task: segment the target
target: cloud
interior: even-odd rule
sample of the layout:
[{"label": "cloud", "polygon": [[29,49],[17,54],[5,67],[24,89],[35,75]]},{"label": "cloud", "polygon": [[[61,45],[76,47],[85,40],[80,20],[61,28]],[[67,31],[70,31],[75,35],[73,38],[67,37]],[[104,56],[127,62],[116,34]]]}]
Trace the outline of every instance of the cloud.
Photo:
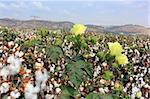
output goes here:
[{"label": "cloud", "polygon": [[38,8],[44,8],[44,4],[43,6],[42,2],[37,1],[39,2],[34,1],[33,4],[35,6]]},{"label": "cloud", "polygon": [[49,11],[52,9],[41,1],[32,1],[33,6],[34,6],[39,9]]},{"label": "cloud", "polygon": [[26,7],[26,4],[23,2],[0,2],[0,8],[6,9],[10,9],[17,8]]},{"label": "cloud", "polygon": [[7,5],[3,3],[0,3],[0,8],[5,9],[7,8]]}]

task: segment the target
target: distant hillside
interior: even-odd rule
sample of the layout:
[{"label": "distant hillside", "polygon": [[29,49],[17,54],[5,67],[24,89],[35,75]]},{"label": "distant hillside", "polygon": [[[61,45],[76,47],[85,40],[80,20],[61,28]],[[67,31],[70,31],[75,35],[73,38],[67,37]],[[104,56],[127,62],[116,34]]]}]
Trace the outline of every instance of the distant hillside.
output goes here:
[{"label": "distant hillside", "polygon": [[[0,20],[0,26],[5,26],[13,28],[22,29],[20,30],[25,29],[35,29],[43,27],[47,27],[46,28],[54,30],[59,29],[65,29],[69,30],[73,25],[74,23],[68,21],[58,22],[51,21],[37,20],[20,20],[5,18],[1,19]],[[130,24],[129,25],[115,26],[106,27],[95,25],[85,25],[88,27],[87,30],[87,31],[92,32],[102,33],[109,32],[119,33],[122,32],[127,33],[131,33],[136,34],[134,33],[143,34],[150,34],[150,29],[147,28],[143,26],[138,25],[134,25]]]},{"label": "distant hillside", "polygon": [[148,34],[146,33],[150,33],[150,29],[147,28],[143,26],[138,25],[134,25],[130,24],[129,25],[115,26],[110,27],[106,28],[106,31],[118,33],[118,32],[131,33],[140,33],[138,34],[143,33],[144,35],[144,33]]}]

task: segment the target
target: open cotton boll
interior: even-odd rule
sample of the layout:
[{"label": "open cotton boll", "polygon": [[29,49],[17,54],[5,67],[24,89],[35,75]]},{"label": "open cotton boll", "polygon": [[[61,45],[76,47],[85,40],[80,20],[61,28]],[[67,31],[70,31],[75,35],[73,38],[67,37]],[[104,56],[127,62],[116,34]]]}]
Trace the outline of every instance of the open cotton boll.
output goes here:
[{"label": "open cotton boll", "polygon": [[46,83],[48,79],[48,74],[46,69],[44,67],[43,72],[41,70],[37,70],[35,73],[36,81],[36,85],[41,87],[41,89],[44,89],[46,87]]},{"label": "open cotton boll", "polygon": [[8,83],[2,83],[2,85],[0,87],[0,91],[1,95],[3,93],[5,93],[9,91],[9,87],[10,87]]},{"label": "open cotton boll", "polygon": [[9,42],[8,43],[8,47],[10,47],[14,45],[14,43],[15,42],[11,41]]},{"label": "open cotton boll", "polygon": [[37,96],[37,92],[38,94],[40,90],[41,89],[37,86],[34,87],[32,83],[31,85],[30,81],[26,86],[25,91],[25,99],[32,99],[30,98],[35,99],[39,98]]},{"label": "open cotton boll", "polygon": [[18,50],[15,54],[15,56],[20,57],[21,57],[25,54],[21,51],[19,52]]},{"label": "open cotton boll", "polygon": [[4,80],[6,80],[8,75],[10,74],[10,70],[8,66],[4,67],[0,70],[0,76],[2,76]]},{"label": "open cotton boll", "polygon": [[3,76],[4,79],[6,79],[8,75],[14,75],[18,73],[19,73],[21,64],[21,60],[18,58],[17,58],[13,55],[12,54],[9,58],[8,56],[7,63],[9,63],[7,66],[3,67],[0,71],[0,76]]},{"label": "open cotton boll", "polygon": [[18,58],[17,58],[13,55],[9,57],[8,56],[7,62],[11,64],[6,67],[8,67],[10,71],[10,75],[13,75],[19,73],[21,64],[21,60]]},{"label": "open cotton boll", "polygon": [[19,93],[18,89],[15,90],[10,93],[11,97],[13,97],[13,99],[19,98],[20,95],[20,91]]}]

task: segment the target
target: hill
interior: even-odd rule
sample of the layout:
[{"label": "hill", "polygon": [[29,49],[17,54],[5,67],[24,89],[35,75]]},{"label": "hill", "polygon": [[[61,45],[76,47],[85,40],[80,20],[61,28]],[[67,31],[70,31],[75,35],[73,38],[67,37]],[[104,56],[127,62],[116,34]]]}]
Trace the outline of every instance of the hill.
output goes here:
[{"label": "hill", "polygon": [[[29,29],[27,30],[31,29],[35,29],[43,27],[45,27],[49,29],[55,30],[60,29],[65,29],[69,30],[72,26],[75,23],[67,21],[58,22],[42,20],[20,20],[5,18],[1,19],[0,20],[0,26],[6,26],[11,28],[15,28],[20,30]],[[143,26],[137,25],[128,24],[128,25],[115,26],[105,27],[98,25],[85,25],[88,27],[87,30],[87,31],[92,32],[103,33],[108,32],[119,33],[121,32],[133,34],[150,34],[150,29]]]}]

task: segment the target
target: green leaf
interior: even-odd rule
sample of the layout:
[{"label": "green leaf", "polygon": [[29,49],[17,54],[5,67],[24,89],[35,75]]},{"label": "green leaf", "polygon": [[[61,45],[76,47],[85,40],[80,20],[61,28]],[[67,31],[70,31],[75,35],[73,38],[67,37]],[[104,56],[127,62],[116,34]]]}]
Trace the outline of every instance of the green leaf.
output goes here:
[{"label": "green leaf", "polygon": [[61,38],[56,38],[55,43],[53,44],[58,45],[60,46],[63,42]]},{"label": "green leaf", "polygon": [[42,44],[42,42],[37,38],[38,39],[34,39],[26,40],[23,45],[26,47],[30,47],[35,46]]},{"label": "green leaf", "polygon": [[110,94],[101,94],[100,97],[100,99],[114,99],[112,95]]},{"label": "green leaf", "polygon": [[71,81],[75,86],[76,87],[78,88],[80,84],[86,80],[87,79],[92,77],[93,72],[93,68],[91,64],[82,60],[77,60],[79,61],[73,62],[71,63],[66,66],[65,73],[66,74],[68,75]]},{"label": "green leaf", "polygon": [[62,99],[70,99],[70,97],[76,96],[78,94],[77,89],[76,91],[73,87],[69,86],[62,85],[61,88],[62,92],[60,96],[61,98]]},{"label": "green leaf", "polygon": [[45,37],[49,34],[49,30],[46,28],[42,28],[37,31],[37,35],[40,35],[42,38]]},{"label": "green leaf", "polygon": [[47,50],[47,57],[51,59],[52,62],[57,63],[55,62],[63,56],[63,52],[61,48],[58,46],[51,46],[53,47],[49,47]]},{"label": "green leaf", "polygon": [[102,51],[99,51],[97,54],[97,55],[103,62],[105,59],[106,54]]},{"label": "green leaf", "polygon": [[88,47],[88,45],[84,39],[81,43],[81,47],[85,49],[89,48]]},{"label": "green leaf", "polygon": [[98,42],[98,37],[96,36],[92,36],[91,38],[91,42],[94,44],[96,44],[97,40]]},{"label": "green leaf", "polygon": [[99,95],[93,92],[89,93],[86,97],[86,99],[100,99]]},{"label": "green leaf", "polygon": [[105,71],[103,75],[103,78],[106,80],[110,80],[114,77],[113,72],[109,71]]},{"label": "green leaf", "polygon": [[111,65],[115,68],[118,68],[119,66],[119,64],[115,63],[114,63]]}]

